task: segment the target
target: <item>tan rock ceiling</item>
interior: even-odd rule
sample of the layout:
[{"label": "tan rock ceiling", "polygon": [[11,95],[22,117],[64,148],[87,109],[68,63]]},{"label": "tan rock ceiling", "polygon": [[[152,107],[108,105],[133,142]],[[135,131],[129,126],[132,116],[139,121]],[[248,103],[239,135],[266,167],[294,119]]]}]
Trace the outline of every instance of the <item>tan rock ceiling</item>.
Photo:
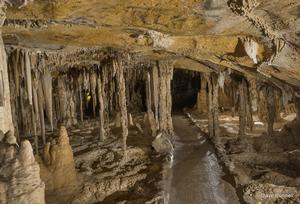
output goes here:
[{"label": "tan rock ceiling", "polygon": [[[292,85],[300,87],[300,53],[300,0],[294,0],[194,0],[78,0],[36,0],[21,8],[9,8],[7,12],[7,20],[3,29],[4,40],[8,44],[51,50],[67,50],[71,47],[113,47],[132,52],[148,54],[156,50],[162,51],[179,57],[181,61],[177,63],[179,67],[190,66],[190,69],[197,69],[195,63],[207,61],[234,69],[242,72],[259,74],[276,79],[283,80]],[[257,55],[258,62],[256,65],[249,56],[238,49],[244,41],[249,38],[258,43]],[[199,70],[203,70],[203,64],[199,64]]]}]

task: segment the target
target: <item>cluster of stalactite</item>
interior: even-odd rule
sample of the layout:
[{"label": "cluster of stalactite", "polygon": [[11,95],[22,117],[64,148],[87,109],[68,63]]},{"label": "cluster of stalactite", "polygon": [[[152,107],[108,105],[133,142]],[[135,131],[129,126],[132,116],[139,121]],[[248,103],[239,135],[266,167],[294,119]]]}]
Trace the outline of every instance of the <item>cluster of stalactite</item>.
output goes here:
[{"label": "cluster of stalactite", "polygon": [[208,123],[209,136],[213,138],[217,138],[220,136],[219,121],[219,112],[221,109],[220,104],[224,100],[220,97],[220,93],[224,93],[230,100],[232,107],[232,116],[236,115],[236,111],[238,111],[239,121],[239,135],[241,139],[245,138],[247,127],[251,132],[254,126],[253,117],[254,113],[258,115],[259,119],[265,123],[266,131],[269,136],[273,136],[273,126],[276,121],[280,120],[280,112],[284,112],[288,113],[295,112],[295,109],[291,110],[286,107],[292,107],[288,104],[293,104],[295,97],[291,88],[287,87],[277,86],[271,83],[264,81],[258,80],[252,77],[245,77],[244,75],[227,70],[220,73],[203,73],[201,80],[201,87],[204,83],[207,89]]},{"label": "cluster of stalactite", "polygon": [[46,132],[51,131],[62,125],[68,127],[86,119],[93,118],[99,119],[99,140],[102,141],[108,136],[108,127],[110,118],[120,115],[121,122],[124,152],[126,153],[126,140],[128,133],[128,119],[133,112],[147,111],[147,123],[151,128],[153,137],[159,129],[168,133],[172,133],[173,127],[172,128],[171,109],[172,104],[171,95],[171,81],[173,74],[173,66],[171,61],[161,61],[146,65],[141,63],[130,63],[130,58],[122,54],[109,57],[99,63],[92,66],[82,67],[70,67],[67,69],[52,68],[47,61],[52,59],[47,58],[43,53],[35,54],[23,49],[15,49],[9,56],[8,61],[12,108],[13,119],[17,136],[27,137],[31,137],[35,138],[36,148],[40,139],[44,145],[47,143]]}]

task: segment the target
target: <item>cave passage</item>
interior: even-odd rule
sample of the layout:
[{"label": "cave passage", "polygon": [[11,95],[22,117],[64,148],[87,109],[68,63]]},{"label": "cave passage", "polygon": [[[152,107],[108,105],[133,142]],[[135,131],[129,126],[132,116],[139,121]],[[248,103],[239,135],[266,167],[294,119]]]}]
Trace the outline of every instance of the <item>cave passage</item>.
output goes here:
[{"label": "cave passage", "polygon": [[186,107],[188,108],[192,108],[196,105],[197,101],[197,96],[200,89],[201,81],[200,76],[200,72],[193,71],[180,69],[174,69],[172,84],[172,111],[177,111],[181,110]]},{"label": "cave passage", "polygon": [[300,23],[299,12],[300,0],[144,0],[107,0],[103,1],[79,0],[50,1],[36,0],[0,0],[0,204],[93,204],[177,204],[300,203]]}]

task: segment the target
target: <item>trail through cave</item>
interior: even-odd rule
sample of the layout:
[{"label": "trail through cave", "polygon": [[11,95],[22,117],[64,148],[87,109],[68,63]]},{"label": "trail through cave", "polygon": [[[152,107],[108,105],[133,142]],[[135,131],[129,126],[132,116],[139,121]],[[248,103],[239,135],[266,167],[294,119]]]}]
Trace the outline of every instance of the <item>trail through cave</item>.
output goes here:
[{"label": "trail through cave", "polygon": [[183,114],[175,114],[173,117],[173,121],[175,136],[175,146],[173,164],[171,171],[169,191],[169,204],[196,204],[201,203],[218,204],[222,203],[227,204],[233,204],[240,203],[235,190],[228,182],[223,179],[225,173],[219,163],[213,148],[204,135],[200,133],[198,129],[192,124],[188,120]]}]

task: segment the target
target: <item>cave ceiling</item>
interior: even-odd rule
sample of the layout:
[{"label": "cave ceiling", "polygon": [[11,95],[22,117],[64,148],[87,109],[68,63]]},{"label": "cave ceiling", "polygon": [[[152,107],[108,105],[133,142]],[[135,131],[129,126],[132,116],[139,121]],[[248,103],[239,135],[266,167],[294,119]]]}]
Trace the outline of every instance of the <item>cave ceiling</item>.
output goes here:
[{"label": "cave ceiling", "polygon": [[[202,71],[221,70],[225,67],[247,74],[273,80],[279,83],[283,81],[295,87],[300,87],[300,53],[300,0],[294,0],[175,0],[50,0],[35,0],[26,2],[26,6],[14,7],[8,7],[6,20],[2,31],[4,40],[7,45],[17,46],[60,53],[62,54],[85,48],[98,49],[108,48],[108,47],[133,53],[144,58],[155,59],[172,58],[176,60],[175,67]],[[245,42],[255,42],[255,49],[254,58],[245,51]]]}]

